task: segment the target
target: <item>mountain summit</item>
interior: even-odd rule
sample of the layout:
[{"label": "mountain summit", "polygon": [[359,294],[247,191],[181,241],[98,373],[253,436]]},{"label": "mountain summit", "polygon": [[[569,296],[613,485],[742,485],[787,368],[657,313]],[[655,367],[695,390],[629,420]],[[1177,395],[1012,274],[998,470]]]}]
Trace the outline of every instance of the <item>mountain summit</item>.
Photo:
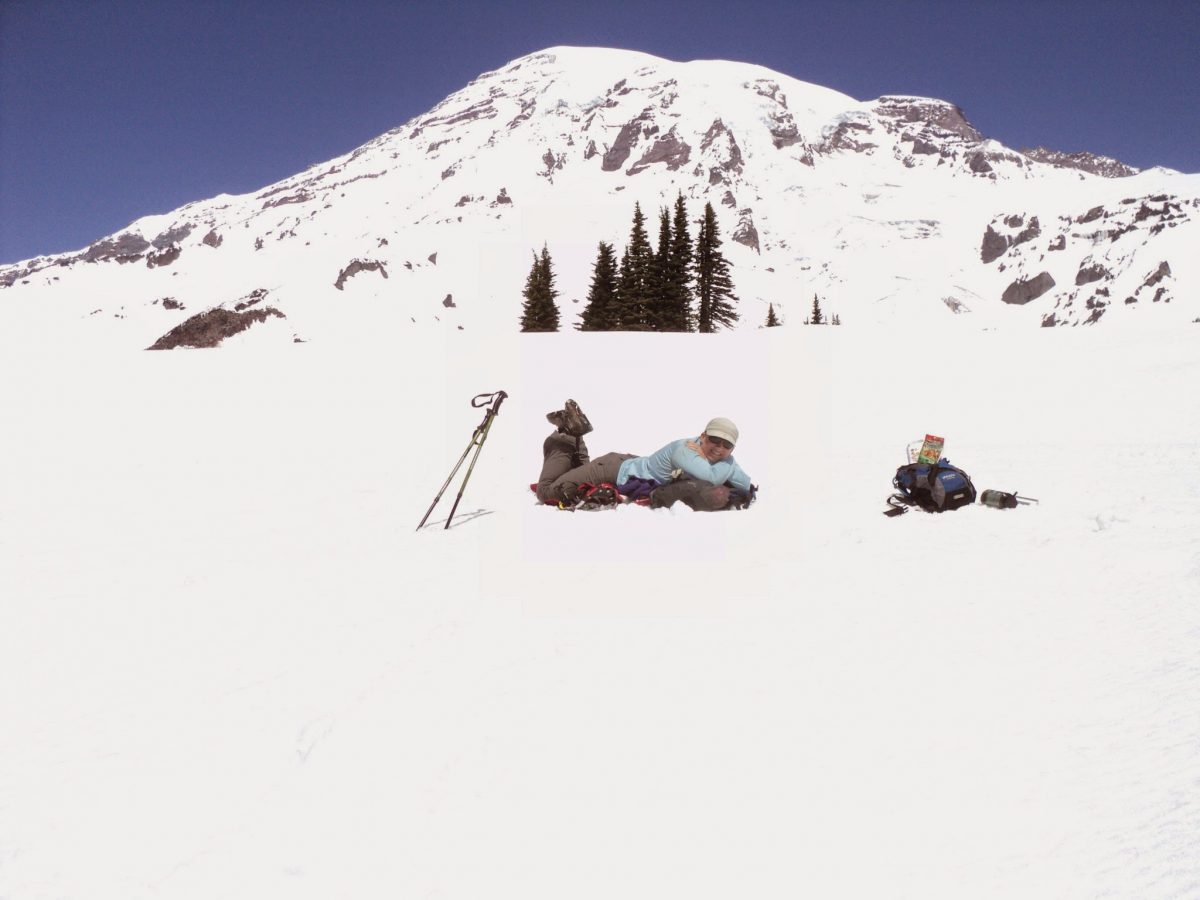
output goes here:
[{"label": "mountain summit", "polygon": [[1054,326],[1125,322],[1188,323],[1200,316],[1195,255],[1200,178],[1159,169],[1142,172],[1093,154],[1011,149],[986,138],[954,104],[931,98],[890,95],[866,102],[753,65],[722,61],[673,62],[630,51],[556,46],[483,75],[427,112],[339,158],[244,196],[224,195],[144,218],[78,252],[38,258],[0,268],[0,316],[25,317],[51,329],[74,325],[132,347],[212,346],[243,330],[261,340],[318,340],[363,329],[429,327],[516,330],[522,282],[533,252],[547,244],[555,260],[564,326],[576,322],[599,240],[623,247],[635,201],[649,216],[682,193],[695,220],[709,201],[716,209],[747,328],[763,323],[769,305],[797,324],[815,296],[846,323],[922,326],[943,321]]}]

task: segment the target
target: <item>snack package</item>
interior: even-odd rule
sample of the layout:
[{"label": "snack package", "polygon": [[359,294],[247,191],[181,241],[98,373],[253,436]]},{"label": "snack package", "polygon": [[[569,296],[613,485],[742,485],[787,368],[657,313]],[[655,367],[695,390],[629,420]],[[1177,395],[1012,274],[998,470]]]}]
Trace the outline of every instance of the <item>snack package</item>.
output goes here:
[{"label": "snack package", "polygon": [[944,438],[934,435],[926,434],[925,438],[917,458],[917,462],[930,465],[937,463],[941,456],[944,444]]}]

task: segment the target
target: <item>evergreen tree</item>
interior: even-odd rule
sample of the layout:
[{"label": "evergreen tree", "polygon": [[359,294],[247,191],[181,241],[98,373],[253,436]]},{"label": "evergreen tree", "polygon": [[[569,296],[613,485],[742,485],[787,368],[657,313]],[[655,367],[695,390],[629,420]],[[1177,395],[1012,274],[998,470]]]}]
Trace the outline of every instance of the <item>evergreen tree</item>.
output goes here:
[{"label": "evergreen tree", "polygon": [[556,332],[559,328],[559,312],[554,300],[559,294],[554,288],[554,274],[548,248],[544,246],[540,257],[535,253],[523,294],[525,299],[521,321],[521,332]]},{"label": "evergreen tree", "polygon": [[559,311],[554,301],[560,295],[554,285],[556,276],[553,271],[551,258],[545,243],[539,261],[539,280],[542,292],[545,298],[545,304],[547,311],[546,322],[552,326],[549,330],[558,331],[560,322]]},{"label": "evergreen tree", "polygon": [[814,294],[812,309],[809,319],[810,324],[815,325],[825,324],[824,316],[820,306],[818,297]]},{"label": "evergreen tree", "polygon": [[710,203],[706,203],[704,216],[700,223],[700,232],[696,246],[694,266],[696,277],[696,292],[699,304],[698,319],[698,330],[702,333],[714,333],[718,326],[730,327],[739,317],[733,306],[739,301],[733,291],[733,284],[729,273],[730,265],[720,251],[721,242],[714,210]]},{"label": "evergreen tree", "polygon": [[647,290],[653,254],[649,243],[645,226],[645,216],[636,202],[629,243],[623,256],[618,289],[620,316],[620,328],[624,330],[647,330],[650,326],[648,308],[650,301]]},{"label": "evergreen tree", "polygon": [[781,324],[776,315],[772,303],[769,307],[768,315],[766,321],[766,327],[777,327]]},{"label": "evergreen tree", "polygon": [[840,316],[837,313],[832,316],[831,324],[836,326],[840,326],[841,324]]},{"label": "evergreen tree", "polygon": [[612,245],[600,241],[597,258],[593,268],[593,276],[587,299],[586,305],[577,328],[584,331],[602,331],[615,330],[619,325],[619,310],[617,306],[617,266]]},{"label": "evergreen tree", "polygon": [[662,208],[660,212],[658,245],[651,258],[646,285],[646,293],[648,298],[646,323],[649,328],[657,331],[672,330],[672,290],[669,273],[671,234],[670,214],[667,208]]},{"label": "evergreen tree", "polygon": [[637,287],[634,281],[634,267],[629,259],[629,247],[625,247],[625,252],[620,255],[620,265],[617,271],[617,302],[616,307],[617,315],[612,317],[617,323],[615,327],[618,331],[626,328],[626,322],[629,318],[629,307],[636,301]]},{"label": "evergreen tree", "polygon": [[667,306],[671,310],[663,329],[673,331],[693,331],[694,327],[692,309],[691,268],[694,252],[688,228],[687,213],[683,196],[680,191],[676,198],[666,278],[667,282]]},{"label": "evergreen tree", "polygon": [[556,278],[548,248],[544,245],[539,260],[539,286],[543,298],[542,302],[545,310],[545,323],[547,330],[557,332],[560,328],[560,314],[556,301],[560,293],[555,286]]},{"label": "evergreen tree", "polygon": [[522,294],[525,299],[522,306],[521,327],[522,332],[540,331],[545,329],[540,328],[539,289],[539,279],[538,258],[534,252],[531,268],[527,276]]}]

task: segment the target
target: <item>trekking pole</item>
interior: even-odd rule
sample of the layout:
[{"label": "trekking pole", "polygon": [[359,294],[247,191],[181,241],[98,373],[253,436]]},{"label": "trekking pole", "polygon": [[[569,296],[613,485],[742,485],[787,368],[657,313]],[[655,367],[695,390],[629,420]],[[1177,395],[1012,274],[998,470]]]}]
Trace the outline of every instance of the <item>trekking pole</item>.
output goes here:
[{"label": "trekking pole", "polygon": [[429,508],[417,527],[417,532],[422,528],[473,447],[475,452],[458,492],[443,530],[449,528],[484,443],[487,437],[493,420],[498,413],[501,404],[508,395],[503,390],[494,393],[476,395],[471,402],[472,407],[479,408],[490,404],[480,425],[476,427],[466,448],[434,499]]}]

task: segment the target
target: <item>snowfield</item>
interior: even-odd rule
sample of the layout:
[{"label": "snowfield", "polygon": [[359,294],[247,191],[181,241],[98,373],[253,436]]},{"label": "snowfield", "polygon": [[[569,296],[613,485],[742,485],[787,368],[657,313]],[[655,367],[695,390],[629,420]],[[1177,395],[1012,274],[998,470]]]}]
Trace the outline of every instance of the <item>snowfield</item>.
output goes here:
[{"label": "snowfield", "polygon": [[[930,343],[881,327],[747,329],[723,335],[503,335],[429,329],[410,339],[387,327],[322,343],[273,346],[238,336],[216,351],[130,352],[72,344],[0,357],[0,597],[0,898],[441,897],[1158,898],[1200,897],[1200,487],[1200,327],[978,330],[947,314],[956,327]],[[716,514],[634,508],[569,515],[534,503],[547,411],[574,397],[594,422],[591,451],[649,452],[723,414],[742,428],[736,457],[762,489],[750,511]],[[1040,506],[881,516],[906,444],[928,431],[946,436],[946,455],[983,489],[1020,490]],[[451,528],[443,530],[458,479],[420,533],[413,530],[483,417],[472,395],[508,391]]]}]

